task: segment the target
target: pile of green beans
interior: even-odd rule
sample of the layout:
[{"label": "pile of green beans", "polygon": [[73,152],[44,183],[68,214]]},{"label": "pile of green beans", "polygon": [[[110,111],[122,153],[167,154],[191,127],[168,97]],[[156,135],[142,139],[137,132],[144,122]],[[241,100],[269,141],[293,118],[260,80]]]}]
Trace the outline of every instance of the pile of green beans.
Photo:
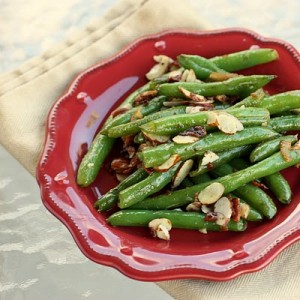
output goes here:
[{"label": "pile of green beans", "polygon": [[[95,138],[79,166],[77,174],[77,184],[81,187],[87,187],[95,181],[117,139],[123,140],[123,147],[118,155],[109,162],[117,177],[122,179],[118,185],[96,200],[95,207],[99,212],[112,211],[106,221],[113,226],[148,226],[151,220],[163,218],[168,219],[174,228],[211,231],[244,231],[247,227],[247,222],[261,222],[265,219],[272,219],[279,213],[278,204],[287,206],[292,200],[292,189],[280,171],[300,164],[300,146],[297,136],[288,132],[300,130],[300,114],[295,114],[295,110],[300,109],[300,89],[269,95],[266,87],[276,77],[272,74],[258,75],[241,75],[236,72],[261,64],[270,64],[280,58],[274,49],[251,49],[210,58],[194,55],[181,54],[173,61],[169,59],[170,63],[167,71],[150,80],[126,98],[120,106],[120,115],[111,114]],[[197,202],[197,196],[209,186],[217,182],[224,187],[223,196],[229,198],[233,206],[233,199],[238,199],[238,203],[247,205],[250,213],[237,219],[231,218],[224,227],[207,218],[209,213],[203,210],[189,211],[186,206]],[[212,114],[218,116],[223,114],[232,118],[241,124],[239,130],[231,133],[223,132],[218,120],[211,123]],[[209,152],[215,158],[207,163],[203,163]],[[188,142],[179,143],[180,138],[187,137],[192,139]],[[186,78],[193,78],[186,82],[183,74],[189,74]]]}]

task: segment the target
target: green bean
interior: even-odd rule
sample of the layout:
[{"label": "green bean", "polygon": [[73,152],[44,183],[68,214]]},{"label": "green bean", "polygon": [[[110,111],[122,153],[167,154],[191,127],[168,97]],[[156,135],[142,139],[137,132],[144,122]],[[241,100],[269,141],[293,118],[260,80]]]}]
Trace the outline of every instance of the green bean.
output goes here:
[{"label": "green bean", "polygon": [[[263,220],[263,215],[258,211],[252,207],[244,200],[240,197],[237,197],[240,199],[240,203],[244,203],[248,205],[249,207],[249,212],[247,217],[246,218],[247,221],[254,222],[258,222]],[[234,198],[234,194],[230,194],[233,196]]]},{"label": "green bean", "polygon": [[[88,151],[85,155],[80,163],[77,174],[77,183],[79,186],[86,187],[93,183],[97,176],[101,167],[102,167],[104,161],[110,152],[116,140],[104,135],[99,132],[94,139],[89,147]],[[153,88],[153,83],[150,82],[136,90],[127,97],[119,107],[125,107],[129,104],[132,104],[136,96],[140,93],[148,90]],[[105,122],[104,126],[109,123],[112,119],[111,115]]]},{"label": "green bean", "polygon": [[170,97],[183,97],[182,93],[180,92],[179,87],[181,87],[193,93],[199,94],[205,96],[214,96],[222,94],[231,95],[238,95],[243,98],[254,92],[258,89],[264,86],[276,77],[272,75],[251,75],[249,76],[240,76],[234,77],[224,81],[218,82],[201,83],[195,82],[185,82],[165,83],[158,86],[158,91],[160,95],[164,95]]},{"label": "green bean", "polygon": [[195,185],[192,187],[174,191],[167,195],[162,195],[146,199],[139,203],[131,207],[131,209],[148,209],[153,210],[170,209],[184,206],[194,201],[194,195],[202,190],[213,182],[218,182],[224,185],[224,194],[227,194],[233,191],[247,183],[274,173],[300,163],[300,150],[290,150],[291,160],[287,161],[283,158],[280,152],[278,152],[267,158],[245,169],[208,182]]},{"label": "green bean", "polygon": [[276,172],[276,173],[270,175],[263,178],[264,183],[266,184],[268,188],[272,191],[275,196],[281,203],[286,204],[290,203],[292,198],[292,193],[291,188],[288,182],[280,172]]},{"label": "green bean", "polygon": [[134,138],[134,143],[138,144],[142,144],[146,142],[146,140],[143,134],[141,133],[143,132],[140,132],[136,134]]},{"label": "green bean", "polygon": [[227,54],[221,56],[217,56],[210,59],[210,61],[220,68],[229,72],[234,72],[254,66],[261,64],[270,62],[278,59],[278,54],[276,50],[265,48],[260,49],[253,49]]},{"label": "green bean", "polygon": [[[252,207],[258,211],[263,215],[269,219],[273,218],[277,211],[277,209],[271,197],[266,194],[263,190],[258,187],[251,184],[252,183],[247,183],[242,186],[234,190],[234,194],[242,198]],[[229,164],[223,164],[223,165],[213,170],[212,172],[216,177],[225,176],[234,173],[234,167]]]},{"label": "green bean", "polygon": [[[221,231],[221,227],[214,222],[205,221],[205,215],[201,213],[196,212],[170,211],[164,211],[134,210],[122,210],[124,211],[119,211],[113,214],[107,219],[108,223],[114,226],[148,226],[149,222],[155,219],[160,218],[166,218],[172,222],[172,228],[180,228],[185,229],[196,230],[205,229],[209,231]],[[230,220],[227,226],[229,231],[242,231],[246,230],[247,225],[246,221],[241,219],[239,222],[237,222]]]},{"label": "green bean", "polygon": [[[258,107],[268,109],[271,115],[287,111],[294,109],[300,108],[300,90],[293,90],[295,91],[290,91],[278,94],[272,95],[274,96],[265,97],[259,101],[256,102],[256,107]],[[253,106],[253,102],[252,105],[250,106]]]},{"label": "green bean", "polygon": [[171,155],[176,154],[180,156],[181,160],[185,160],[192,157],[202,155],[208,150],[216,152],[228,149],[228,147],[236,147],[250,144],[254,144],[264,140],[269,139],[277,135],[279,135],[272,130],[265,127],[248,127],[232,135],[227,135],[221,132],[215,132],[210,134],[196,142],[191,144],[182,144],[170,143],[164,144],[154,147],[150,147],[145,149],[137,155],[144,164],[146,168],[160,165],[168,159]]},{"label": "green bean", "polygon": [[266,95],[265,91],[261,88],[256,91],[252,93],[247,97],[233,105],[226,109],[229,111],[243,106],[246,107],[250,107],[254,106],[255,107],[259,105],[259,101],[261,101]]},{"label": "green bean", "polygon": [[164,187],[170,182],[175,174],[180,164],[181,163],[177,163],[177,164],[165,172],[154,172],[147,177],[143,180],[123,190],[119,194],[119,202],[118,204],[120,208],[127,208],[134,204],[139,202],[151,195],[159,191]]},{"label": "green bean", "polygon": [[177,60],[180,65],[186,69],[192,69],[195,73],[197,78],[201,80],[204,80],[208,78],[212,72],[225,73],[227,73],[225,71],[217,67],[212,61],[201,56],[196,55],[192,55],[182,54],[178,56],[177,55]]},{"label": "green bean", "polygon": [[199,160],[199,162],[197,170],[192,171],[188,174],[192,177],[196,177],[209,171],[219,166],[230,161],[234,158],[242,156],[250,152],[253,147],[252,145],[246,145],[244,146],[236,147],[228,149],[224,151],[217,153],[216,154],[220,157],[212,163],[208,165],[203,165],[201,164],[202,160]]},{"label": "green bean", "polygon": [[193,186],[194,184],[190,179],[186,177],[182,182],[180,186],[184,188]]},{"label": "green bean", "polygon": [[211,178],[207,173],[202,173],[204,174],[200,174],[194,177],[191,177],[192,182],[195,184],[204,183],[204,182],[208,182],[212,179]]},{"label": "green bean", "polygon": [[94,206],[97,210],[101,212],[106,211],[112,208],[118,201],[118,197],[120,192],[128,187],[132,186],[132,185],[137,183],[144,179],[148,176],[148,173],[143,169],[138,169],[121,182],[114,188],[113,188],[105,194],[95,202]]},{"label": "green bean", "polygon": [[167,97],[161,96],[153,98],[147,105],[142,105],[135,107],[132,108],[124,113],[120,114],[115,117],[109,122],[103,126],[101,130],[101,134],[107,134],[109,128],[119,125],[127,123],[131,121],[132,116],[139,111],[142,116],[146,116],[151,114],[160,110],[160,109],[163,105],[163,103]]},{"label": "green bean", "polygon": [[297,141],[297,137],[294,135],[288,135],[286,136],[281,136],[270,140],[264,141],[260,143],[254,148],[250,154],[249,158],[252,163],[257,162],[273,154],[279,150],[281,141],[291,141],[289,142],[294,143]]},{"label": "green bean", "polygon": [[[188,114],[183,114],[164,117],[147,123],[141,126],[140,127],[142,131],[159,135],[171,135],[176,134],[194,126],[206,126],[208,118],[210,112],[204,111],[196,113]],[[254,126],[266,124],[270,121],[270,116],[268,110],[259,108],[239,108],[232,110],[231,109],[229,113],[239,119],[244,126]]]},{"label": "green bean", "polygon": [[108,130],[108,136],[114,138],[135,134],[139,132],[140,132],[140,126],[144,124],[153,120],[167,116],[185,113],[186,106],[178,106],[176,107],[159,111],[143,118],[126,124],[120,125],[113,127]]},{"label": "green bean", "polygon": [[[290,186],[286,179],[282,176],[280,172],[276,172],[274,173],[269,175],[262,178],[263,181],[266,185],[273,193],[280,202],[284,204],[288,204],[291,200],[292,194]],[[232,166],[238,170],[241,170],[246,168],[250,166],[250,164],[244,160],[240,158],[234,158],[230,163]]]},{"label": "green bean", "polygon": [[269,125],[276,131],[279,132],[283,132],[296,130],[300,130],[300,115],[291,115],[293,116],[288,116],[272,118]]}]

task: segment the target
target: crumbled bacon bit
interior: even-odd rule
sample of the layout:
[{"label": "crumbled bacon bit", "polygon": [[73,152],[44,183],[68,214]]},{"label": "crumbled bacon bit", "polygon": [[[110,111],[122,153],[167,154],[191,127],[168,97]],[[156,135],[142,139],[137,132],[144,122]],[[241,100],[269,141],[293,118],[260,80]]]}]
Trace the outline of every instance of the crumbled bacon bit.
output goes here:
[{"label": "crumbled bacon bit", "polygon": [[139,105],[146,104],[153,98],[158,94],[157,90],[151,90],[143,92],[136,96],[133,103],[135,106]]},{"label": "crumbled bacon bit", "polygon": [[214,168],[214,164],[211,162],[210,161],[207,165],[206,164],[207,168],[209,171],[213,169]]},{"label": "crumbled bacon bit", "polygon": [[238,198],[233,198],[232,200],[231,198],[232,206],[232,217],[233,221],[238,222],[240,219],[240,199]]},{"label": "crumbled bacon bit", "polygon": [[228,226],[227,225],[224,225],[220,226],[220,231],[225,232],[223,231],[228,231]]},{"label": "crumbled bacon bit", "polygon": [[177,82],[181,81],[182,74],[179,74],[169,77],[167,81],[168,83]]},{"label": "crumbled bacon bit", "polygon": [[117,116],[122,114],[126,112],[131,108],[129,107],[120,107],[111,112],[111,117],[114,118]]},{"label": "crumbled bacon bit", "polygon": [[137,156],[136,155],[130,160],[122,157],[118,158],[117,158],[112,161],[110,166],[112,170],[119,174],[121,174],[125,175],[130,174],[135,170],[137,166],[140,162]]},{"label": "crumbled bacon bit", "polygon": [[179,134],[179,135],[186,136],[192,136],[200,138],[205,137],[207,133],[205,127],[201,126],[194,126],[180,133]]},{"label": "crumbled bacon bit", "polygon": [[123,147],[124,149],[128,147],[133,145],[134,141],[134,135],[126,135],[128,136],[124,136],[122,137],[123,143]]},{"label": "crumbled bacon bit", "polygon": [[208,212],[205,216],[204,220],[208,222],[213,222],[217,221],[218,217],[218,214],[215,212]]},{"label": "crumbled bacon bit", "polygon": [[268,188],[266,185],[261,182],[260,182],[256,180],[255,180],[251,182],[252,184],[253,185],[260,188],[267,190]]},{"label": "crumbled bacon bit", "polygon": [[113,170],[117,173],[124,174],[129,174],[132,170],[132,168],[130,166],[130,161],[128,159],[124,158],[115,158],[111,163],[111,169]]}]

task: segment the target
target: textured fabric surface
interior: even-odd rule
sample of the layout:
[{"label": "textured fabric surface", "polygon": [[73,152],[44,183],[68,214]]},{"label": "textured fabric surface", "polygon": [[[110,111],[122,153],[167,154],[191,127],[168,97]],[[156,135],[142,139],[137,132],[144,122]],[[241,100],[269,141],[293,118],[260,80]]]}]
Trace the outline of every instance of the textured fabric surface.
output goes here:
[{"label": "textured fabric surface", "polygon": [[[126,45],[137,38],[143,35],[157,32],[161,30],[178,27],[195,28],[205,28],[206,26],[183,1],[178,1],[138,0],[140,1],[125,0],[120,2],[101,19],[87,26],[85,30],[72,36],[63,43],[55,47],[39,57],[33,58],[16,70],[0,77],[0,116],[2,127],[0,134],[0,141],[3,145],[30,173],[34,175],[38,159],[41,153],[44,140],[46,116],[53,103],[63,92],[71,81],[79,72],[122,49]],[[167,10],[174,18],[164,18]],[[180,20],[184,20],[181,25]]]},{"label": "textured fabric surface", "polygon": [[[0,132],[0,141],[5,147],[30,173],[34,176],[37,161],[41,153],[44,140],[46,116],[54,101],[60,96],[74,76],[91,65],[115,53],[130,42],[142,35],[159,31],[163,29],[178,27],[204,29],[209,27],[184,1],[134,0],[123,0],[99,20],[89,25],[86,29],[71,36],[63,43],[54,47],[39,57],[34,58],[22,65],[18,69],[0,76],[0,116],[2,128]],[[156,283],[176,299],[285,299],[300,299],[300,273],[299,269],[300,253],[300,247],[298,242],[284,251],[267,267],[260,271],[254,273],[243,275],[231,281],[223,282],[216,282],[197,280],[177,280]],[[168,19],[165,15],[166,11],[174,17]]]}]

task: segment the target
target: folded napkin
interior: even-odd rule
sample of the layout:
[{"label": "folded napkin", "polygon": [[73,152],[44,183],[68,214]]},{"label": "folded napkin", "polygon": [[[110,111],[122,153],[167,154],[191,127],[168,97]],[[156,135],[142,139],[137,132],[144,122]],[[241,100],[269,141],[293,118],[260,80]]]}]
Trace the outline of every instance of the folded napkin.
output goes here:
[{"label": "folded napkin", "polygon": [[[36,165],[42,150],[45,136],[45,124],[47,115],[53,103],[63,92],[74,77],[88,67],[116,53],[126,45],[142,35],[153,33],[172,28],[183,28],[206,29],[210,26],[205,22],[187,5],[186,1],[174,0],[123,0],[102,17],[88,26],[82,31],[72,35],[63,43],[51,49],[39,57],[30,60],[16,70],[0,76],[0,118],[1,122],[0,143],[34,176]],[[241,276],[229,282],[215,282],[199,280],[176,280],[156,283],[175,299],[240,299],[300,299],[300,245],[296,244],[283,252],[267,267],[261,271]]]}]

